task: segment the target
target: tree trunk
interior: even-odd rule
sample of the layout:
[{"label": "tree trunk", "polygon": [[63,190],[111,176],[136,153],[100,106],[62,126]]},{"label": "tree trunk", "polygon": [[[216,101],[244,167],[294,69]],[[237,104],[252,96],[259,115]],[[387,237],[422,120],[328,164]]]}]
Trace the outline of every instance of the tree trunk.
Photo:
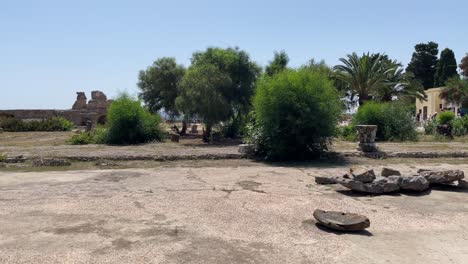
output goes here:
[{"label": "tree trunk", "polygon": [[211,124],[206,124],[206,130],[203,131],[203,142],[209,143],[211,139],[211,135],[212,129]]},{"label": "tree trunk", "polygon": [[365,104],[369,99],[369,95],[366,93],[361,93],[363,94],[359,94],[359,108]]},{"label": "tree trunk", "polygon": [[182,128],[179,134],[182,136],[185,136],[187,132],[187,123],[188,123],[186,118],[184,118],[182,122]]}]

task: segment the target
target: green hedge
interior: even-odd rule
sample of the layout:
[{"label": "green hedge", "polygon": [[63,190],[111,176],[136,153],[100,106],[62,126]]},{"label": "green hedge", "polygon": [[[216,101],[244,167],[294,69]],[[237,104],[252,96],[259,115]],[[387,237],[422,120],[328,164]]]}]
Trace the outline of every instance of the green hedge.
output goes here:
[{"label": "green hedge", "polygon": [[18,119],[9,117],[7,118],[0,118],[0,127],[2,127],[4,131],[13,132],[41,131],[69,131],[75,126],[72,122],[64,118],[60,117],[56,117],[40,120],[25,121]]},{"label": "green hedge", "polygon": [[409,106],[397,102],[385,103],[368,102],[360,107],[358,111],[354,116],[352,122],[352,126],[361,125],[377,125],[377,140],[384,141],[397,141],[416,140],[417,138],[416,127],[415,122],[411,114],[412,112]]}]

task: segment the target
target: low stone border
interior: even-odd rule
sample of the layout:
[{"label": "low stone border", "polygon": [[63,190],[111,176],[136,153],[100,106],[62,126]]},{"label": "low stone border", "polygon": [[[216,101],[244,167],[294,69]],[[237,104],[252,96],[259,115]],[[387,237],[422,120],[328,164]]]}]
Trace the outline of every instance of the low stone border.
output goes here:
[{"label": "low stone border", "polygon": [[366,153],[358,152],[337,152],[336,155],[341,155],[345,157],[362,157],[378,159],[393,158],[468,158],[468,152],[392,152],[388,153],[384,152],[370,152]]},{"label": "low stone border", "polygon": [[[145,161],[173,161],[196,160],[201,160],[244,159],[253,158],[249,155],[244,153],[230,153],[228,154],[212,154],[190,155],[164,155],[160,156],[144,155],[134,155],[126,156],[128,155],[116,156],[63,156],[57,157],[53,156],[47,157],[39,157],[35,156],[27,157],[22,157],[14,162],[16,163],[43,158],[62,159],[70,161],[81,161],[81,162],[105,160],[114,161],[136,161],[140,160]],[[468,158],[468,152],[396,152],[392,153],[376,152],[365,153],[359,152],[328,152],[322,156],[323,159],[345,157],[362,157],[375,159],[398,158]]]}]

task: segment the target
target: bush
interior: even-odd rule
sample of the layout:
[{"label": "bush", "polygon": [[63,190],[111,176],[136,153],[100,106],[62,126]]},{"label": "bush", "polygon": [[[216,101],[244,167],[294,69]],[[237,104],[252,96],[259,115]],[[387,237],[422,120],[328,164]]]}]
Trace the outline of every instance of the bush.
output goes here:
[{"label": "bush", "polygon": [[5,154],[1,154],[0,152],[0,162],[2,162],[6,160],[7,156]]},{"label": "bush", "polygon": [[96,129],[91,132],[82,132],[78,134],[73,135],[70,139],[67,140],[67,143],[72,145],[76,145],[97,144],[102,144],[106,143],[108,130],[106,128],[102,127],[97,127]]},{"label": "bush", "polygon": [[442,125],[451,124],[452,122],[455,118],[455,114],[453,112],[449,111],[446,111],[439,113],[437,117],[437,121],[439,125]]},{"label": "bush", "polygon": [[94,143],[94,138],[92,133],[88,132],[81,132],[81,133],[73,135],[67,142],[68,144],[75,145],[83,145],[90,144]]},{"label": "bush", "polygon": [[415,123],[411,114],[411,111],[407,105],[404,105],[397,102],[385,103],[368,102],[361,107],[353,118],[352,125],[377,125],[377,140],[394,141],[417,140],[417,134],[415,128]]},{"label": "bush", "polygon": [[19,119],[8,117],[10,118],[4,118],[0,119],[0,125],[5,131],[14,132],[37,131],[69,131],[75,126],[72,122],[62,117],[54,117],[46,119],[41,120],[25,121]]},{"label": "bush", "polygon": [[468,134],[468,116],[463,116],[465,117],[454,119],[452,122],[453,130],[453,134],[456,136],[467,136]]},{"label": "bush", "polygon": [[427,135],[434,135],[436,132],[437,121],[435,120],[428,120],[424,125],[424,133]]},{"label": "bush", "polygon": [[343,140],[348,141],[356,141],[358,137],[357,138],[357,133],[356,129],[354,125],[350,124],[350,125],[338,127],[338,137]]},{"label": "bush", "polygon": [[248,126],[248,136],[245,141],[253,144],[257,154],[269,160],[290,159],[301,159],[315,156],[327,148],[327,139],[335,134],[336,126],[341,109],[341,105],[338,94],[332,83],[328,78],[326,74],[317,70],[304,68],[299,70],[285,70],[271,77],[265,76],[258,82],[253,102],[254,110],[254,119]]},{"label": "bush", "polygon": [[162,136],[159,128],[160,118],[159,116],[151,114],[148,110],[142,107],[140,101],[136,100],[125,94],[123,94],[109,106],[107,116],[108,128],[105,139],[106,143],[113,144],[135,144],[148,142],[156,140],[161,140]]}]

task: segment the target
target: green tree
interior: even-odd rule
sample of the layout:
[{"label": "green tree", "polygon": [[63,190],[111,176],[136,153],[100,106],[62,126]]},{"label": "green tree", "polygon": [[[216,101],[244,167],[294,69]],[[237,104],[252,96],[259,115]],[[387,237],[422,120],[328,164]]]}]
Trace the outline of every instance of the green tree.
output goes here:
[{"label": "green tree", "polygon": [[209,64],[214,66],[221,72],[228,76],[231,81],[231,86],[221,92],[224,99],[232,108],[231,114],[228,119],[224,122],[224,127],[225,135],[233,137],[238,135],[242,129],[241,127],[245,122],[246,116],[251,108],[251,99],[254,93],[256,81],[261,72],[261,68],[254,62],[250,58],[247,52],[234,48],[229,48],[225,49],[219,48],[208,48],[206,51],[193,53],[192,64],[195,66],[205,65]]},{"label": "green tree", "polygon": [[426,95],[423,87],[419,81],[414,78],[414,75],[410,72],[404,72],[401,64],[395,60],[391,60],[385,55],[382,59],[383,69],[386,73],[385,82],[374,91],[372,91],[373,98],[377,101],[384,102],[389,102],[396,98],[405,102],[413,104],[415,99],[425,100]]},{"label": "green tree", "polygon": [[366,53],[360,56],[353,52],[345,58],[341,58],[342,65],[338,65],[334,67],[335,73],[335,78],[346,87],[345,89],[349,90],[351,98],[358,94],[359,100],[359,105],[361,106],[371,98],[371,94],[379,88],[385,85],[387,80],[387,75],[395,68],[386,68],[387,64],[382,63],[384,59],[383,55]]},{"label": "green tree", "polygon": [[140,71],[137,84],[141,92],[139,94],[139,98],[142,99],[150,110],[155,113],[163,109],[171,116],[176,116],[180,114],[175,104],[175,100],[180,92],[179,83],[185,73],[185,69],[183,65],[177,65],[175,58],[167,57],[163,57],[158,59],[150,66],[145,70]]},{"label": "green tree", "polygon": [[194,52],[192,59],[192,64],[196,66],[209,64],[213,65],[226,75],[231,79],[231,87],[223,92],[223,96],[236,110],[245,108],[249,106],[255,89],[255,83],[260,74],[261,69],[255,62],[251,61],[248,53],[237,48],[229,48],[225,49],[219,48],[209,48],[203,52]]},{"label": "green tree", "polygon": [[209,142],[211,135],[212,127],[219,122],[228,120],[232,114],[232,106],[225,96],[232,88],[232,81],[228,74],[222,72],[219,68],[212,64],[195,64],[190,67],[181,81],[181,94],[176,100],[176,105],[184,114],[194,114],[200,117],[204,122],[206,129],[203,138],[205,142]]},{"label": "green tree", "polygon": [[459,66],[461,70],[461,74],[466,78],[468,78],[468,54],[466,54],[465,57],[463,57]]},{"label": "green tree", "polygon": [[[185,72],[184,66],[177,64],[175,58],[169,57],[163,57],[158,59],[150,66],[145,70],[140,71],[137,84],[140,90],[139,97],[145,104],[151,112],[156,113],[162,109],[172,118],[180,115],[180,111],[176,106],[175,101],[180,92],[179,84]],[[184,117],[182,128],[180,132],[181,135],[186,134],[187,126],[187,118]]]},{"label": "green tree", "polygon": [[354,53],[346,57],[341,59],[342,65],[335,66],[335,75],[331,78],[335,79],[335,84],[341,91],[345,91],[347,96],[352,100],[349,101],[353,103],[355,94],[359,97],[359,106],[362,106],[366,101],[371,100],[386,102],[394,100],[395,98],[403,100],[406,102],[412,102],[415,98],[424,99],[425,97],[424,89],[411,73],[405,73],[400,63],[395,60],[389,59],[387,55],[383,55],[379,53],[373,54],[366,53],[361,56]]},{"label": "green tree", "polygon": [[289,57],[288,56],[284,50],[283,50],[279,52],[274,51],[274,57],[272,61],[270,61],[269,65],[266,66],[265,71],[268,76],[272,76],[286,69],[289,61]]},{"label": "green tree", "polygon": [[444,99],[449,102],[457,104],[462,104],[460,105],[464,108],[468,108],[468,80],[463,80],[459,78],[461,77],[455,76],[451,78],[446,82],[446,86],[442,91],[440,95],[440,98]]},{"label": "green tree", "polygon": [[425,89],[432,88],[434,87],[434,78],[436,70],[436,66],[438,61],[437,57],[438,53],[438,44],[434,42],[430,42],[426,43],[422,43],[415,45],[415,51],[412,55],[412,59],[406,69],[406,72],[412,72],[415,78],[420,81]]},{"label": "green tree", "polygon": [[436,87],[444,86],[447,80],[452,77],[454,76],[458,76],[457,69],[457,64],[454,53],[451,49],[445,48],[441,53],[440,58],[437,64],[434,83]]}]

